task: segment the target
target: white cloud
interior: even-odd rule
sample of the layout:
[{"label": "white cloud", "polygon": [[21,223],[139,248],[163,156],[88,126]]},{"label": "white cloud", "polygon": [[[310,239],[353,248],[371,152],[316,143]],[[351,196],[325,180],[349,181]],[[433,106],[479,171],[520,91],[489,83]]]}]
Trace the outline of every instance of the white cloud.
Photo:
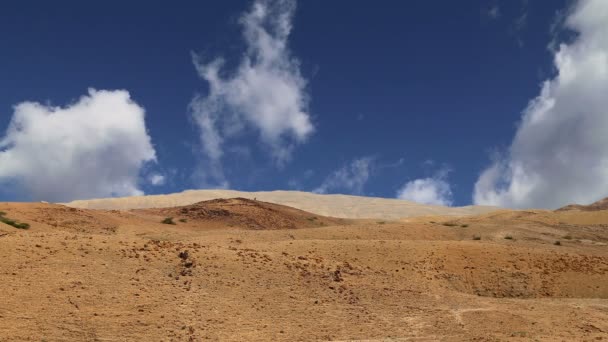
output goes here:
[{"label": "white cloud", "polygon": [[608,2],[603,0],[586,0],[578,2],[565,21],[566,26],[579,34],[571,44],[561,44],[555,53],[554,62],[557,73],[555,77],[544,82],[539,96],[532,100],[524,111],[518,129],[506,156],[498,159],[481,174],[475,186],[474,203],[521,208],[525,207],[556,208],[569,203],[587,204],[608,195]]},{"label": "white cloud", "polygon": [[363,193],[363,189],[369,178],[373,165],[373,160],[369,157],[365,157],[363,158],[357,159],[330,174],[319,187],[318,187],[312,191],[316,193],[330,193],[338,191],[345,193],[355,194],[359,195]]},{"label": "white cloud", "polygon": [[148,178],[149,183],[155,186],[157,186],[164,185],[166,180],[164,175],[159,174],[156,173],[149,175]]},{"label": "white cloud", "polygon": [[13,116],[5,136],[0,139],[0,182],[11,184],[24,191],[34,200],[66,201],[75,199],[108,196],[138,195],[143,193],[138,187],[139,173],[144,163],[155,160],[155,151],[146,130],[144,119],[144,109],[131,100],[129,93],[123,90],[107,91],[98,91],[90,89],[88,94],[80,98],[77,102],[65,107],[53,107],[34,102],[24,102],[15,106]]},{"label": "white cloud", "polygon": [[447,170],[439,172],[435,177],[423,178],[407,182],[397,193],[397,198],[424,204],[449,206],[452,205],[452,192],[449,184],[446,180],[447,174]]},{"label": "white cloud", "polygon": [[205,64],[197,55],[193,60],[201,78],[209,83],[208,95],[195,97],[191,104],[191,113],[200,130],[200,136],[207,170],[202,171],[203,175],[211,181],[227,185],[221,165],[221,161],[226,143],[243,133],[248,129],[253,129],[267,148],[276,163],[281,165],[290,159],[292,151],[296,145],[305,141],[314,130],[308,111],[308,95],[306,91],[306,81],[300,74],[298,61],[292,57],[288,48],[288,38],[292,28],[292,20],[296,5],[294,0],[258,0],[253,3],[251,10],[243,15],[240,20],[247,49],[237,69],[226,77],[221,76],[224,62],[221,58]]}]

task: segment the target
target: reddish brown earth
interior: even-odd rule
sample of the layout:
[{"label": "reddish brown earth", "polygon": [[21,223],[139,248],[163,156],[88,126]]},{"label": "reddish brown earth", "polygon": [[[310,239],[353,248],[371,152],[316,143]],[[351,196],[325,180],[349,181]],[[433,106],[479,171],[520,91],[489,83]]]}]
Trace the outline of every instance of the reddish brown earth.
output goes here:
[{"label": "reddish brown earth", "polygon": [[170,218],[183,223],[190,223],[196,226],[203,226],[207,228],[226,228],[233,227],[247,229],[289,229],[318,227],[332,225],[341,225],[348,224],[349,220],[325,217],[282,205],[243,198],[233,198],[229,199],[217,199],[199,202],[191,205],[177,207],[133,210],[132,212],[156,216],[160,219],[165,218]]},{"label": "reddish brown earth", "polygon": [[[430,216],[394,220],[339,220],[269,203],[239,199],[197,203],[182,207],[127,211],[79,209],[44,203],[0,203],[6,217],[32,225],[27,231],[0,223],[0,341],[189,341],[299,341],[336,340],[451,341],[608,341],[608,211],[499,211],[470,217]],[[175,225],[159,223],[167,216],[173,216]]]}]

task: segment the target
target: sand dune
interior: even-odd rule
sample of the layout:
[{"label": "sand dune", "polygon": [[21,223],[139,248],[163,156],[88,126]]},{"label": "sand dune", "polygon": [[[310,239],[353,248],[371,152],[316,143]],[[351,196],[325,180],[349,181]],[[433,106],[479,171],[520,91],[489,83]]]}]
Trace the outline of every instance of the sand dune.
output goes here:
[{"label": "sand dune", "polygon": [[364,218],[395,219],[406,217],[424,215],[439,215],[458,216],[476,214],[494,211],[496,207],[480,206],[450,207],[425,205],[403,200],[344,195],[329,195],[295,191],[247,192],[228,190],[189,190],[184,192],[165,195],[155,195],[73,201],[65,204],[71,207],[97,209],[129,209],[170,207],[187,205],[202,201],[223,198],[233,198],[237,197],[253,199],[285,205],[320,215],[341,218]]}]

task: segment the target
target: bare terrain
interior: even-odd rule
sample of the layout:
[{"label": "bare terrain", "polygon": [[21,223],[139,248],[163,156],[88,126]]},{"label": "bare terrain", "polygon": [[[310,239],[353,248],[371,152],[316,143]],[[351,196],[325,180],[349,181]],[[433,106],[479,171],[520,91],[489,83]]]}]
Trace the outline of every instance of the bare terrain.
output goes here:
[{"label": "bare terrain", "polygon": [[1,216],[7,223],[0,223],[0,284],[0,341],[207,341],[315,341],[319,340],[444,341],[608,341],[608,210],[577,208],[556,211],[536,210],[483,210],[475,215],[457,215],[444,208],[401,215],[360,219],[363,203],[352,216],[327,214],[261,201],[261,195],[187,202],[165,206],[138,205],[121,209],[84,209],[44,203],[0,203]]},{"label": "bare terrain", "polygon": [[334,194],[318,194],[306,192],[292,191],[246,192],[230,190],[188,190],[183,192],[166,195],[155,195],[73,201],[65,205],[78,208],[99,209],[119,209],[156,208],[182,206],[208,200],[224,198],[245,198],[281,204],[320,215],[342,218],[363,218],[396,219],[410,216],[431,215],[449,215],[456,216],[486,213],[499,209],[495,207],[483,206],[449,207],[432,205],[425,205],[405,200],[369,197]]}]

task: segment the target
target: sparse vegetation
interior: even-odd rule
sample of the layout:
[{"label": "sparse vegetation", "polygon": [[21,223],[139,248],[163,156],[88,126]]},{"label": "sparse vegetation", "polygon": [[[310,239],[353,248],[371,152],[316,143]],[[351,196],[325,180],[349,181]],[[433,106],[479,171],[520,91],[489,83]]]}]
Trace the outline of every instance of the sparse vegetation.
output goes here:
[{"label": "sparse vegetation", "polygon": [[177,223],[174,222],[172,217],[169,217],[165,218],[165,219],[161,221],[161,223],[165,224],[169,224],[174,225]]},{"label": "sparse vegetation", "polygon": [[[464,340],[502,338],[524,341],[536,338],[578,340],[601,335],[601,324],[606,313],[584,304],[573,317],[572,310],[564,310],[563,301],[600,303],[606,295],[608,248],[608,213],[557,213],[550,211],[504,211],[472,217],[423,216],[402,220],[391,216],[359,219],[343,219],[271,205],[228,200],[179,207],[138,209],[120,211],[81,209],[35,203],[1,203],[4,217],[31,224],[31,230],[16,230],[0,221],[0,249],[3,256],[0,279],[8,290],[2,303],[3,325],[19,328],[4,330],[7,341],[37,334],[39,327],[22,324],[24,320],[36,316],[49,340],[66,335],[64,327],[52,323],[64,319],[66,327],[76,327],[68,336],[83,335],[81,317],[93,319],[99,336],[109,336],[117,331],[116,322],[128,333],[134,330],[140,340],[198,340],[207,336],[242,336],[267,340],[305,336],[330,339],[363,337],[359,325],[370,325],[380,336],[403,336],[404,320],[398,309],[414,311],[416,317],[440,338]],[[346,312],[347,323],[342,315],[328,315],[320,333],[309,313],[358,311],[362,306],[366,311],[359,316]],[[240,314],[244,311],[264,316],[265,329],[254,318]],[[39,306],[24,305],[24,299],[57,309],[41,311]],[[551,321],[555,325],[534,327],[527,323]],[[573,221],[564,227],[556,223],[561,216]],[[249,334],[251,326],[260,328],[259,333]],[[107,279],[117,273],[120,282]],[[118,306],[119,317],[109,313]],[[173,222],[181,227],[162,228]],[[209,317],[204,312],[219,309]],[[480,319],[486,325],[479,329]]]},{"label": "sparse vegetation", "polygon": [[558,240],[559,241],[555,241],[554,244],[554,245],[559,246],[561,246],[561,242]]},{"label": "sparse vegetation", "polygon": [[377,224],[382,225],[386,223],[386,221],[378,221]]},{"label": "sparse vegetation", "polygon": [[563,237],[563,239],[570,240],[574,239],[573,238],[572,236],[568,235],[567,235]]},{"label": "sparse vegetation", "polygon": [[462,228],[466,228],[470,225],[466,224],[462,224],[461,226]]},{"label": "sparse vegetation", "polygon": [[511,337],[526,337],[528,336],[527,332],[523,331],[516,331],[511,334]]},{"label": "sparse vegetation", "polygon": [[18,222],[15,220],[5,217],[6,213],[2,211],[0,211],[0,222],[14,227],[18,229],[29,229],[30,225],[27,223],[22,223]]},{"label": "sparse vegetation", "polygon": [[431,224],[435,224],[437,222],[433,221],[430,221]]},{"label": "sparse vegetation", "polygon": [[443,223],[444,226],[453,227],[458,226],[458,224],[456,223],[444,222],[446,223]]}]

